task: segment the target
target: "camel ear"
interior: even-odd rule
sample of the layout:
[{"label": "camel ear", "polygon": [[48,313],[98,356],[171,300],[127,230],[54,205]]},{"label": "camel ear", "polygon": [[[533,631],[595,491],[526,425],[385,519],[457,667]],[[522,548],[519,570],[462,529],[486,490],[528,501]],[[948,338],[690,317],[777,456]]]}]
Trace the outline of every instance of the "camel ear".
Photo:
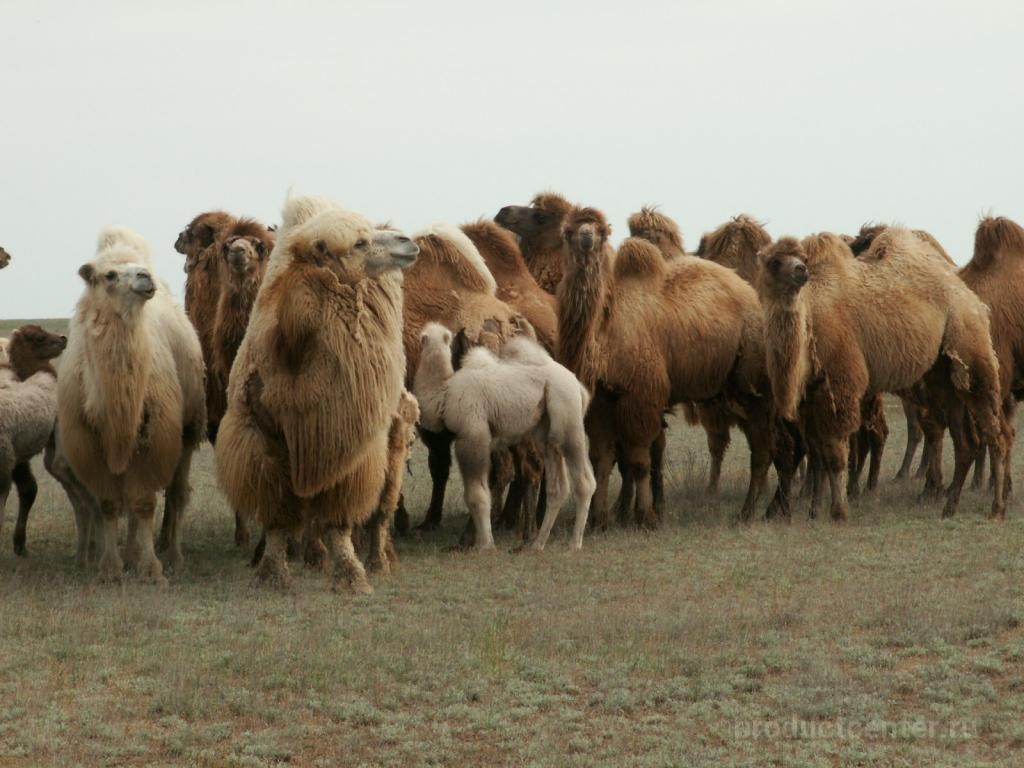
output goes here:
[{"label": "camel ear", "polygon": [[78,271],[79,276],[87,283],[92,283],[95,272],[93,265],[87,263],[82,265]]},{"label": "camel ear", "polygon": [[318,266],[322,266],[326,261],[330,259],[332,255],[330,250],[326,243],[323,239],[317,239],[312,245],[312,251],[314,254],[314,259]]},{"label": "camel ear", "polygon": [[194,234],[199,242],[204,248],[207,247],[213,243],[215,239],[215,233],[212,227],[206,224],[201,224],[196,227]]}]

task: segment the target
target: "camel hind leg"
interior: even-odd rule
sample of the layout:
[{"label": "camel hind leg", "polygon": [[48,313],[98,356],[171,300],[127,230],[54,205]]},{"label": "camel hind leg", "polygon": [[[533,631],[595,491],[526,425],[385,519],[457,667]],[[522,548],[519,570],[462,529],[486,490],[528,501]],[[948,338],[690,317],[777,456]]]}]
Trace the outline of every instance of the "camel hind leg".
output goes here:
[{"label": "camel hind leg", "polygon": [[569,491],[565,465],[562,455],[557,449],[550,448],[545,461],[547,480],[547,503],[544,517],[537,536],[533,543],[533,548],[539,551],[544,549],[550,533],[564,503]]},{"label": "camel hind leg", "polygon": [[16,465],[12,474],[12,478],[17,488],[19,500],[18,516],[13,537],[13,546],[15,554],[23,557],[27,555],[26,544],[26,531],[28,517],[37,495],[38,487],[29,463],[25,461]]},{"label": "camel hind leg", "polygon": [[184,561],[181,545],[182,532],[186,509],[191,493],[189,477],[194,449],[184,445],[179,463],[170,484],[165,491],[165,499],[163,521],[160,543],[166,565],[172,572],[179,571]]},{"label": "camel hind leg", "polygon": [[830,511],[832,520],[839,523],[847,523],[849,515],[848,502],[846,495],[848,480],[845,475],[848,471],[849,457],[848,458],[849,442],[847,438],[827,440],[822,447],[822,455],[825,471],[828,477],[831,493],[831,507]]},{"label": "camel hind leg", "polygon": [[495,549],[490,517],[491,511],[491,494],[488,481],[490,456],[490,437],[487,433],[459,435],[455,443],[455,452],[464,483],[464,499],[474,526],[474,548],[480,550]]},{"label": "camel hind leg", "polygon": [[747,410],[750,417],[740,422],[740,427],[746,438],[750,452],[748,490],[739,514],[740,520],[746,522],[751,520],[767,481],[768,470],[772,462],[773,440],[770,415],[767,409],[755,403],[749,403]]},{"label": "camel hind leg", "polygon": [[917,449],[923,437],[923,431],[919,422],[917,405],[902,397],[901,401],[906,423],[907,441],[903,458],[895,479],[899,480],[906,479],[910,474]]}]

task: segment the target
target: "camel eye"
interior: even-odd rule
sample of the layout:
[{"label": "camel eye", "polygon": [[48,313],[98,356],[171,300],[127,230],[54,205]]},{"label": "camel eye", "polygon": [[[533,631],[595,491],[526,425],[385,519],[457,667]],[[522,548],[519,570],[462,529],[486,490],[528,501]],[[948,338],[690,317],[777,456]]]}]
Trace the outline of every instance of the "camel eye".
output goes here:
[{"label": "camel eye", "polygon": [[355,247],[360,249],[368,247],[368,241],[365,239],[360,239],[355,242]]},{"label": "camel eye", "polygon": [[780,260],[777,258],[771,258],[768,262],[767,267],[773,271],[777,270],[780,265]]},{"label": "camel eye", "polygon": [[257,254],[261,256],[265,253],[265,245],[261,242],[257,242],[255,249]]},{"label": "camel eye", "polygon": [[108,281],[112,281],[116,279],[117,275],[116,271],[111,270],[106,273],[104,277]]}]

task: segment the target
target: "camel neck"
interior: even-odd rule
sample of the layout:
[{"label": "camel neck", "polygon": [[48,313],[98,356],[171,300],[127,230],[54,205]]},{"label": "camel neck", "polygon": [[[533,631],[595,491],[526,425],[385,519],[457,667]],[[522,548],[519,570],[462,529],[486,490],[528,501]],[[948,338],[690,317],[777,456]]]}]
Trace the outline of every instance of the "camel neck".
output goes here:
[{"label": "camel neck", "polygon": [[777,410],[781,416],[792,421],[796,421],[799,406],[812,373],[812,359],[811,346],[813,342],[808,309],[802,295],[792,302],[770,302],[765,305],[765,330],[768,370],[772,383],[773,394]]},{"label": "camel neck", "polygon": [[594,335],[599,314],[604,307],[606,295],[611,293],[603,290],[602,255],[590,256],[582,263],[573,255],[572,264],[561,286],[559,301],[559,328],[558,361],[577,375],[591,389],[595,382],[585,380],[586,357]]}]

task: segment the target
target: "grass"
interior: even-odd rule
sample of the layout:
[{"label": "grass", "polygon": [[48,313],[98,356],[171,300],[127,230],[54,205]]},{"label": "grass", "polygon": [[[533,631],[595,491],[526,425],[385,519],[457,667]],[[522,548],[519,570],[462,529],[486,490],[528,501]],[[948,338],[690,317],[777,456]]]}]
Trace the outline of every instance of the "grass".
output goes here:
[{"label": "grass", "polygon": [[[373,581],[377,592],[367,599],[333,595],[324,576],[294,566],[295,587],[284,593],[255,587],[245,555],[231,547],[233,519],[216,486],[209,446],[198,456],[186,542],[187,569],[165,591],[128,581],[122,588],[98,587],[72,564],[74,528],[66,498],[39,466],[40,494],[29,526],[28,559],[12,556],[6,526],[0,566],[0,765],[229,765],[848,766],[1018,765],[1024,738],[1024,529],[1019,506],[1002,525],[984,521],[988,496],[967,491],[958,518],[941,522],[937,505],[916,503],[916,485],[885,482],[877,499],[855,502],[848,527],[804,520],[739,527],[730,522],[742,499],[746,453],[739,439],[728,455],[719,498],[700,492],[707,462],[701,433],[676,421],[670,434],[669,524],[654,535],[627,531],[587,536],[582,553],[567,552],[567,528],[559,527],[546,553],[472,555],[449,552],[464,521],[457,478],[450,490],[444,530],[399,542],[401,573]],[[429,482],[422,448],[418,446],[406,490],[414,516],[425,508]],[[892,477],[903,447],[902,416],[894,404],[884,478]]]}]

